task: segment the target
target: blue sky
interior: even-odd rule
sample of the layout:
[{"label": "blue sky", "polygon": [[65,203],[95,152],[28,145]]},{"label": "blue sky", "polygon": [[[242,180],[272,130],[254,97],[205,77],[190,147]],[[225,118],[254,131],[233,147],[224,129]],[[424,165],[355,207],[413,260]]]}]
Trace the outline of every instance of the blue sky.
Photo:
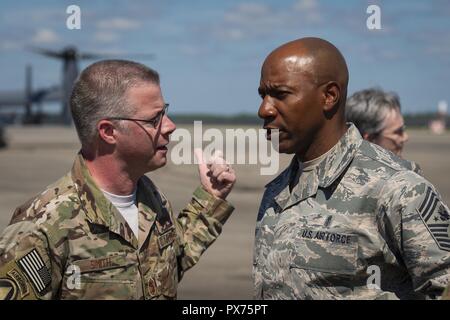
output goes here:
[{"label": "blue sky", "polygon": [[[155,53],[156,59],[143,62],[157,70],[161,75],[163,93],[173,113],[205,112],[221,114],[256,113],[260,103],[257,91],[261,64],[269,52],[283,43],[300,37],[311,36],[321,37],[335,44],[346,57],[350,73],[349,93],[371,86],[379,86],[386,90],[398,92],[404,112],[435,111],[439,100],[450,100],[450,0],[405,0],[387,1],[365,0],[329,1],[321,0],[281,0],[165,1],[64,1],[60,0],[22,1],[1,0],[0,5],[0,90],[23,89],[25,66],[28,62],[34,67],[33,87],[46,87],[60,83],[61,67],[60,62],[25,51],[24,46],[36,46],[52,49],[60,49],[67,45],[76,45],[81,51],[121,53]],[[66,25],[66,7],[76,3],[81,9],[81,30],[67,30]],[[367,8],[371,3],[381,7],[381,30],[367,30]],[[80,67],[86,67],[90,62],[83,61]]]}]

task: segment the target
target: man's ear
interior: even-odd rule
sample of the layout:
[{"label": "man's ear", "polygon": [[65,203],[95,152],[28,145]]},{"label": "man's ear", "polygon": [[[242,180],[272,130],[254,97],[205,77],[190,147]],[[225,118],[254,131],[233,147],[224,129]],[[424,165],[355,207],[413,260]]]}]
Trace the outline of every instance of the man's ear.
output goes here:
[{"label": "man's ear", "polygon": [[362,136],[364,137],[362,138],[370,142],[375,143],[376,137],[378,137],[374,134],[364,133]]},{"label": "man's ear", "polygon": [[330,81],[324,85],[323,93],[324,95],[324,111],[327,112],[331,111],[337,104],[339,101],[341,93],[341,89],[338,83],[334,81]]},{"label": "man's ear", "polygon": [[100,139],[106,143],[109,144],[115,144],[116,142],[116,129],[114,125],[111,121],[107,120],[100,120],[97,124],[97,130],[99,134]]}]

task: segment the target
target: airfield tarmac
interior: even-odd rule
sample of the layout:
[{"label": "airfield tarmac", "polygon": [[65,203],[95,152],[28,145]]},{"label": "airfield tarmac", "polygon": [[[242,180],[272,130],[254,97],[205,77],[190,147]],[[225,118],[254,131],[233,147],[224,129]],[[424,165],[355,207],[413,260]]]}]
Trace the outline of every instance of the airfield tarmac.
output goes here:
[{"label": "airfield tarmac", "polygon": [[[179,286],[179,299],[252,299],[252,281],[251,277],[253,240],[256,215],[265,184],[275,176],[260,176],[259,165],[234,165],[237,176],[237,184],[228,199],[235,207],[235,211],[224,227],[222,235],[205,253],[199,263],[185,275]],[[6,132],[10,143],[9,148],[0,150],[0,232],[6,227],[16,206],[21,204],[67,172],[71,167],[79,145],[74,128],[46,126],[42,127],[9,127]],[[419,163],[423,170],[425,177],[435,185],[441,194],[445,203],[450,204],[450,132],[437,137],[425,130],[409,130],[410,140],[404,152],[404,157]],[[186,165],[176,166],[169,159],[168,164],[163,168],[149,175],[170,199],[174,209],[179,212],[189,200],[192,192],[199,183],[196,165]],[[291,157],[281,155],[279,172],[286,167]]]}]

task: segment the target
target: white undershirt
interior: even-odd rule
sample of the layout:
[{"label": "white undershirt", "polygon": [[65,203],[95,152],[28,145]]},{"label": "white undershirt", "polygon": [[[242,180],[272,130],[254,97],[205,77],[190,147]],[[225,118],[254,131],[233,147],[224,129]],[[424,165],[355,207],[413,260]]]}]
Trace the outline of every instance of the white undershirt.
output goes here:
[{"label": "white undershirt", "polygon": [[102,190],[106,198],[116,207],[128,224],[132,230],[137,239],[138,237],[138,209],[136,205],[136,189],[132,194],[124,196],[110,193],[104,190]]},{"label": "white undershirt", "polygon": [[333,151],[337,144],[334,146],[329,150],[327,152],[316,158],[308,161],[302,162],[297,158],[298,163],[299,167],[294,178],[290,184],[291,185],[289,185],[291,193],[295,185],[296,185],[306,178],[313,170],[315,170],[318,165]]},{"label": "white undershirt", "polygon": [[313,170],[334,150],[334,147],[333,147],[325,153],[318,157],[314,159],[308,161],[302,162],[298,160],[299,162],[299,167],[302,168],[302,172],[309,172]]}]

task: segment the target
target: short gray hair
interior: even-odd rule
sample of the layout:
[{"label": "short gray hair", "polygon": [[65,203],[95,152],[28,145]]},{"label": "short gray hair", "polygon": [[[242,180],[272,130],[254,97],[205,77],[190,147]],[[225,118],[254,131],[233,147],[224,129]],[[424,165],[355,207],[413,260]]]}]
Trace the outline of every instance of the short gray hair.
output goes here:
[{"label": "short gray hair", "polygon": [[94,140],[97,134],[96,125],[102,119],[110,117],[130,117],[136,109],[128,103],[125,95],[128,89],[134,86],[138,86],[144,82],[152,83],[159,86],[159,76],[156,71],[142,64],[125,60],[103,60],[90,65],[83,71],[75,82],[70,100],[70,106],[72,115],[79,139],[83,147],[89,146]]},{"label": "short gray hair", "polygon": [[379,88],[371,88],[355,92],[347,101],[345,111],[347,121],[354,123],[362,135],[366,133],[370,135],[380,133],[384,128],[384,120],[389,112],[392,110],[401,110],[400,100],[397,94],[393,92],[385,92]]}]

